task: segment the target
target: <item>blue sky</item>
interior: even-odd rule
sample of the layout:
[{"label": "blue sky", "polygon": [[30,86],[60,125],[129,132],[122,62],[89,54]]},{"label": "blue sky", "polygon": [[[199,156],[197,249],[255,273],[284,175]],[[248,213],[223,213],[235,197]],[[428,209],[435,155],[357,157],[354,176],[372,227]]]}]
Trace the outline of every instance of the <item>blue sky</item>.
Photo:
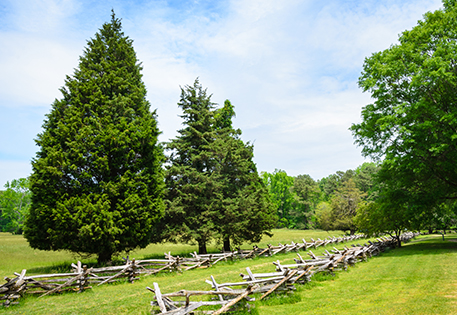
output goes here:
[{"label": "blue sky", "polygon": [[309,174],[316,180],[341,170],[354,169],[365,161],[347,128],[360,121],[361,107],[373,101],[356,86],[365,58],[396,43],[401,31],[414,27],[425,12],[442,8],[441,0],[346,0],[307,1],[303,0],[161,1],[1,0],[0,8],[0,187],[12,179],[29,176],[31,169],[30,163],[37,150],[34,141],[54,99],[62,97],[59,89],[64,83],[66,75],[72,75],[87,42],[110,17],[112,8],[122,20],[124,32],[133,40],[138,59],[144,64],[143,77],[152,107],[157,110],[162,142],[172,138],[182,126],[177,105],[181,86],[192,84],[197,76],[212,95],[212,100],[220,104],[230,98],[237,115],[233,125],[243,131],[243,139],[254,143],[256,163],[259,171],[273,172],[275,168],[284,170],[290,175]]}]

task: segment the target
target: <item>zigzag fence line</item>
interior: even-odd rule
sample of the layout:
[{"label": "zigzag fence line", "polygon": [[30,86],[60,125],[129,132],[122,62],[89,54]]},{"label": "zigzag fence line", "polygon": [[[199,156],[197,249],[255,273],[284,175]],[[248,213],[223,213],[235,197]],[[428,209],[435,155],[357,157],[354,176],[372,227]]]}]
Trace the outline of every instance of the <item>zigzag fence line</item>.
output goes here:
[{"label": "zigzag fence line", "polygon": [[355,235],[340,237],[330,237],[323,240],[319,239],[312,239],[308,242],[303,239],[301,243],[296,243],[274,246],[270,244],[267,248],[262,249],[256,246],[251,250],[239,250],[228,252],[200,255],[194,252],[189,258],[175,256],[165,253],[165,259],[130,260],[128,256],[124,258],[125,264],[120,266],[116,266],[97,268],[88,268],[80,262],[71,264],[72,272],[66,273],[49,274],[26,276],[25,268],[21,273],[14,273],[14,278],[5,277],[6,283],[0,286],[0,297],[1,305],[7,307],[14,304],[18,304],[17,300],[25,294],[39,294],[40,297],[54,293],[59,293],[65,291],[73,291],[80,292],[93,287],[89,284],[100,285],[126,279],[132,283],[142,275],[150,275],[162,272],[180,272],[198,268],[207,268],[223,260],[249,259],[258,256],[272,256],[277,254],[310,249],[357,240],[366,237],[363,235]]},{"label": "zigzag fence line", "polygon": [[[337,270],[345,270],[350,266],[382,252],[388,247],[395,247],[396,242],[395,238],[382,237],[373,242],[369,241],[362,246],[358,244],[339,250],[334,247],[331,251],[325,250],[322,256],[317,256],[311,251],[307,252],[312,259],[304,260],[298,252],[294,264],[281,265],[279,261],[273,263],[276,267],[276,272],[253,274],[248,266],[246,270],[248,274],[240,274],[243,281],[230,283],[217,283],[213,275],[210,280],[206,280],[213,290],[209,291],[192,291],[182,290],[177,292],[162,294],[158,284],[154,282],[154,289],[146,287],[155,294],[151,306],[158,306],[161,314],[185,315],[203,306],[222,305],[218,311],[204,311],[208,314],[221,314],[231,309],[239,302],[244,299],[251,301],[256,300],[248,296],[257,293],[261,293],[260,301],[275,291],[288,291],[296,289],[294,285],[310,282],[313,275],[320,272],[328,272],[332,274]],[[201,301],[190,301],[190,296],[202,296],[200,295],[217,296],[219,300]],[[406,241],[412,239],[420,233],[406,233],[402,235],[401,241]],[[177,297],[185,298],[185,300],[171,300]]]}]

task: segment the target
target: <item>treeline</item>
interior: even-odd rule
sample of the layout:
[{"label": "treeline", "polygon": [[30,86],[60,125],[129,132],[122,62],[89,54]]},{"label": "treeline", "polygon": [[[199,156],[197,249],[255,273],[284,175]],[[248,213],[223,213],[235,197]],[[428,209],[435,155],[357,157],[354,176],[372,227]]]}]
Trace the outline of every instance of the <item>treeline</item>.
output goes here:
[{"label": "treeline", "polygon": [[0,232],[10,232],[14,234],[22,234],[23,231],[25,218],[29,211],[31,204],[31,192],[29,188],[29,180],[25,178],[21,178],[19,179],[15,179],[10,182],[7,182],[4,187],[5,191],[0,191]]},{"label": "treeline", "polygon": [[279,220],[277,227],[285,227],[293,229],[304,229],[319,228],[327,230],[342,230],[354,233],[357,229],[352,220],[360,204],[375,199],[377,194],[374,179],[379,167],[374,163],[365,163],[354,170],[340,171],[316,181],[308,175],[288,176],[285,170],[276,170],[272,173],[264,172],[261,175],[276,209]]}]

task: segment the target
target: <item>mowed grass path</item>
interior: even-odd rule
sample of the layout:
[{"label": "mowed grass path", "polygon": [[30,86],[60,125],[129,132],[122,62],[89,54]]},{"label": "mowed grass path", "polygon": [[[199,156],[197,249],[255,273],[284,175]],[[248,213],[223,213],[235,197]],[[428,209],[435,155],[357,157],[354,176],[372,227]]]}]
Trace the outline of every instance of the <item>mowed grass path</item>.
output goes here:
[{"label": "mowed grass path", "polygon": [[[340,271],[334,276],[316,276],[310,284],[302,286],[290,297],[275,297],[267,301],[256,302],[256,311],[260,314],[457,314],[457,242],[450,241],[452,235],[448,235],[443,243],[440,236],[422,236],[402,248],[389,251],[351,268],[346,272]],[[283,263],[292,263],[296,253],[290,253],[272,257],[219,264],[211,268],[191,271],[180,274],[167,274],[145,277],[133,284],[121,283],[96,287],[81,294],[72,293],[45,297],[40,299],[33,297],[21,299],[19,306],[0,310],[0,314],[150,314],[150,303],[153,295],[144,288],[157,281],[164,293],[184,289],[193,290],[197,289],[206,290],[210,287],[203,281],[213,275],[218,282],[240,281],[239,273],[250,267],[253,272],[264,272],[275,271],[271,261],[279,260]],[[11,272],[29,268],[33,271],[47,270],[54,265],[58,270],[63,263],[70,263],[76,259],[63,252],[51,253],[31,250],[22,238],[14,236],[12,241],[7,234],[0,234],[0,276],[10,276]],[[276,230],[274,239],[266,239],[260,245],[283,243],[293,241],[297,242],[304,238],[323,238],[327,235],[337,235],[337,232],[328,234],[321,231],[300,231]],[[165,251],[189,252],[195,250],[195,246],[190,246],[165,244],[150,246],[130,256],[138,258],[159,255]],[[319,249],[314,252],[319,254],[323,251]]]}]

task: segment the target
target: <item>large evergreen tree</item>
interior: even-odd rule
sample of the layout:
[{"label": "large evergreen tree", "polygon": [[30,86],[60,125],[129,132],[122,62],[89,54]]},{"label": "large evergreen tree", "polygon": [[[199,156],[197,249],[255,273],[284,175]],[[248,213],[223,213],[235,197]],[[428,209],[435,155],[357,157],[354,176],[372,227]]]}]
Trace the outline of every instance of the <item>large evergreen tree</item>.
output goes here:
[{"label": "large evergreen tree", "polygon": [[171,151],[168,162],[165,180],[166,184],[167,210],[165,216],[158,227],[164,238],[173,241],[189,242],[196,241],[199,247],[199,253],[206,253],[206,246],[209,241],[214,238],[216,233],[213,223],[214,212],[218,210],[217,195],[220,191],[214,170],[215,164],[214,154],[212,152],[212,145],[215,139],[214,120],[214,108],[215,104],[211,102],[210,97],[196,79],[193,86],[181,87],[181,97],[178,106],[182,109],[185,128],[178,131],[179,136],[167,143],[166,148]]},{"label": "large evergreen tree", "polygon": [[45,250],[67,250],[75,252],[97,254],[99,262],[109,262],[113,254],[147,246],[151,238],[153,224],[163,215],[163,176],[161,168],[163,161],[163,151],[157,140],[159,134],[155,112],[150,112],[150,105],[146,98],[146,90],[140,72],[142,68],[137,58],[130,39],[122,32],[120,20],[113,13],[110,23],[105,23],[93,39],[89,40],[78,66],[72,77],[68,76],[62,89],[63,98],[54,102],[36,142],[40,148],[32,163],[33,171],[30,180],[33,195],[30,214],[26,222],[25,236],[33,248]]},{"label": "large evergreen tree", "polygon": [[239,245],[244,241],[259,242],[264,234],[270,235],[269,231],[275,226],[277,217],[275,207],[270,200],[269,195],[253,161],[253,145],[244,142],[241,138],[241,130],[232,128],[232,118],[235,114],[234,108],[230,101],[226,100],[223,107],[216,111],[216,138],[213,151],[216,155],[217,164],[215,170],[222,188],[220,208],[214,219],[215,226],[219,233],[219,237],[223,239],[223,247],[226,252],[231,250],[231,240],[235,245]]},{"label": "large evergreen tree", "polygon": [[255,165],[252,160],[253,154],[252,146],[244,143],[239,137],[242,131],[232,129],[231,120],[234,114],[233,108],[228,101],[223,108],[216,110],[215,104],[211,102],[211,97],[196,79],[193,85],[181,89],[181,98],[178,105],[183,111],[184,128],[178,131],[178,137],[169,142],[166,147],[170,152],[166,173],[167,211],[157,228],[161,231],[160,235],[171,241],[198,242],[199,253],[207,253],[207,243],[214,239],[224,241],[225,249],[230,249],[230,239],[236,244],[246,241],[259,241],[262,235],[272,228],[275,220],[268,197],[258,175]]}]

